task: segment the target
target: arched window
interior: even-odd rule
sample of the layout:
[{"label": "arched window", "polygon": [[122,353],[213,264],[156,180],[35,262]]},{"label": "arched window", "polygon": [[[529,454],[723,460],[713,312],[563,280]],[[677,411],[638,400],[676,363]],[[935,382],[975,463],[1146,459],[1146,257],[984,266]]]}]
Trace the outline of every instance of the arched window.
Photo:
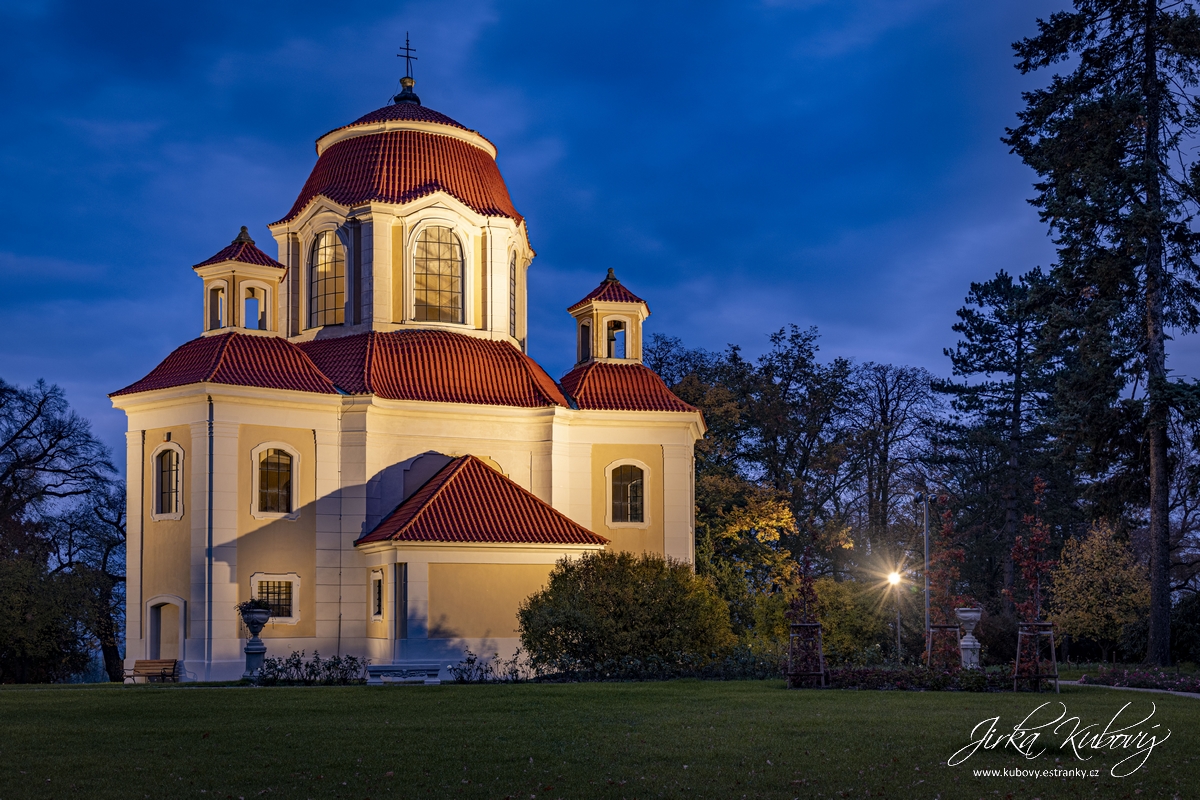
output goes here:
[{"label": "arched window", "polygon": [[267,310],[266,293],[263,289],[255,287],[247,287],[244,291],[243,324],[244,328],[263,330],[267,330]]},{"label": "arched window", "polygon": [[618,358],[622,359],[626,358],[626,326],[624,321],[616,320],[607,322],[607,356],[610,358]]},{"label": "arched window", "polygon": [[284,450],[272,448],[263,451],[259,456],[258,509],[259,513],[274,513],[289,514],[292,510],[292,476],[293,468],[291,455]]},{"label": "arched window", "polygon": [[180,480],[180,467],[178,450],[168,448],[161,451],[156,458],[156,478],[157,496],[155,513],[159,515],[173,515],[178,513],[179,508]]},{"label": "arched window", "polygon": [[516,338],[517,326],[517,275],[516,256],[514,252],[510,259],[509,282],[510,295],[509,298],[509,320],[510,336]]},{"label": "arched window", "polygon": [[584,320],[579,327],[579,363],[587,361],[591,359],[592,342],[592,326],[590,321]]},{"label": "arched window", "polygon": [[414,319],[418,321],[436,321],[463,323],[463,252],[459,240],[448,227],[430,226],[421,231],[416,243],[414,262],[414,292],[415,308]]},{"label": "arched window", "polygon": [[345,265],[342,247],[333,231],[325,231],[318,234],[313,243],[310,256],[310,296],[309,311],[310,327],[340,324],[344,322],[345,288]]},{"label": "arched window", "polygon": [[208,330],[216,330],[225,327],[227,319],[225,297],[225,288],[221,285],[214,285],[209,290],[209,302],[208,306],[209,314],[209,321]]},{"label": "arched window", "polygon": [[612,469],[612,521],[618,523],[644,523],[644,475],[643,470],[633,465],[625,464]]}]

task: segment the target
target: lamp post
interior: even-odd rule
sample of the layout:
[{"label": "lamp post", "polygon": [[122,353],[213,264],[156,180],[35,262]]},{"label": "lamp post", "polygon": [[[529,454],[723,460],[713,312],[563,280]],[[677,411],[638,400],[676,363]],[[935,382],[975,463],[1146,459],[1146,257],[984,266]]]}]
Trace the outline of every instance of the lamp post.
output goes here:
[{"label": "lamp post", "polygon": [[931,632],[930,607],[929,562],[929,505],[931,501],[936,502],[937,498],[926,493],[918,492],[914,498],[914,502],[922,505],[923,509],[924,544],[924,592],[925,614],[925,635],[928,643]]},{"label": "lamp post", "polygon": [[901,627],[899,597],[899,585],[901,581],[900,573],[892,571],[888,576],[888,581],[894,589],[894,598],[896,610],[896,626],[897,648],[897,667],[901,662]]}]

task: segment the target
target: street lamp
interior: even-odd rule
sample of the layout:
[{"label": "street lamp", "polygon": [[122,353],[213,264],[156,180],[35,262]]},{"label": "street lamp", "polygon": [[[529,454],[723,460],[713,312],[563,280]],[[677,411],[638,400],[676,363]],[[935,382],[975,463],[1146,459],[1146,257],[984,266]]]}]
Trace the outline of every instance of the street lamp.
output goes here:
[{"label": "street lamp", "polygon": [[924,526],[924,591],[925,613],[925,629],[927,648],[930,641],[931,628],[930,611],[929,556],[929,519],[930,511],[929,506],[931,502],[936,503],[938,498],[925,493],[919,492],[914,496],[914,503],[921,504],[923,508]]},{"label": "street lamp", "polygon": [[899,585],[901,581],[901,576],[898,572],[894,571],[888,575],[887,581],[894,588],[894,598],[896,610],[897,659],[897,665],[900,666],[901,656],[901,627],[899,597]]}]

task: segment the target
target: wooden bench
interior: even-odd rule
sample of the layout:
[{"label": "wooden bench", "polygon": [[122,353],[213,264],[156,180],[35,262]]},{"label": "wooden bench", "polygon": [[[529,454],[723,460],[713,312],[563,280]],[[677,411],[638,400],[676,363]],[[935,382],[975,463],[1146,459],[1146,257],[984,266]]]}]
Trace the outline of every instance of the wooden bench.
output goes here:
[{"label": "wooden bench", "polygon": [[140,678],[145,682],[178,682],[178,661],[171,659],[155,659],[153,660],[136,660],[133,668],[124,670],[124,678],[126,683],[138,683]]}]

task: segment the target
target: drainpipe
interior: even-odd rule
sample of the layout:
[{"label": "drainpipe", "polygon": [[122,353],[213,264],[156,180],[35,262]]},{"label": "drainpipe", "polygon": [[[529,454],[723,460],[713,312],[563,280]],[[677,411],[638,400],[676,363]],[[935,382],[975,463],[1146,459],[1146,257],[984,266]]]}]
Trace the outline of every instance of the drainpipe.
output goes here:
[{"label": "drainpipe", "polygon": [[207,515],[206,570],[206,605],[205,681],[211,680],[213,625],[213,599],[212,595],[213,579],[213,519],[214,473],[213,465],[214,453],[214,406],[212,397],[208,395],[208,450]]}]

